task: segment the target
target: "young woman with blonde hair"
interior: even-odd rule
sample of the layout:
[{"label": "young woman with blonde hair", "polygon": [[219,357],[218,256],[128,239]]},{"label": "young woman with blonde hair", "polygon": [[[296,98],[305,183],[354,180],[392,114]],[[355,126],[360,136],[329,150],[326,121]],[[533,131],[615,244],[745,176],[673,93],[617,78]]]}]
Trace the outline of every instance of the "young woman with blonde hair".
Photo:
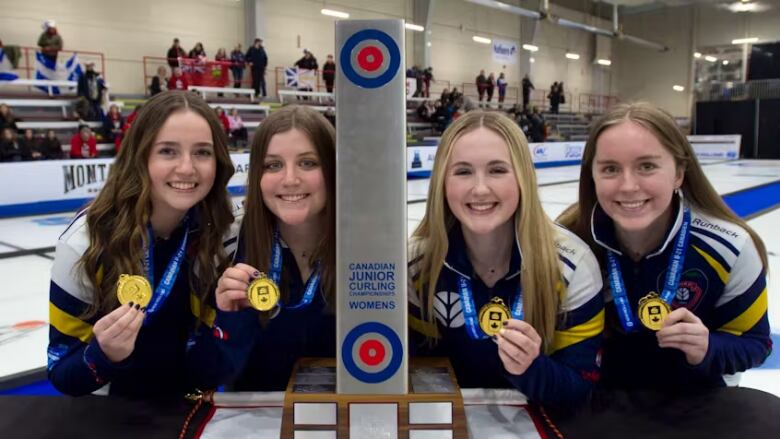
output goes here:
[{"label": "young woman with blonde hair", "polygon": [[767,313],[766,271],[767,257],[764,244],[755,232],[729,209],[706,178],[691,146],[668,113],[650,104],[639,102],[615,106],[593,125],[584,152],[580,178],[579,202],[561,215],[560,221],[587,242],[605,265],[605,283],[609,284],[603,370],[604,385],[615,388],[651,388],[682,392],[725,385],[729,375],[760,365],[771,351]]},{"label": "young woman with blonde hair", "polygon": [[[269,115],[257,131],[252,144],[245,210],[233,266],[224,271],[216,290],[217,304],[221,310],[254,315],[255,324],[250,330],[256,337],[255,342],[233,352],[231,363],[247,365],[233,387],[238,390],[285,390],[297,358],[306,357],[335,357],[335,344],[335,132],[332,126],[320,113],[305,106],[287,106]],[[255,282],[276,286],[275,296],[268,300],[250,302],[258,311],[250,308],[247,292]]]},{"label": "young woman with blonde hair", "polygon": [[[227,149],[227,139],[211,108],[201,99],[187,92],[164,92],[149,100],[128,132],[103,188],[94,200],[76,216],[57,242],[50,289],[50,324],[48,377],[57,389],[72,396],[90,393],[109,383],[108,394],[134,396],[182,395],[195,389],[215,388],[234,371],[212,361],[213,354],[224,340],[213,336],[210,327],[216,323],[211,294],[220,269],[228,264],[223,241],[234,221],[233,208],[225,188],[234,171]],[[234,316],[216,315],[217,322],[228,328],[236,324]]]},{"label": "young woman with blonde hair", "polygon": [[573,234],[556,225],[545,215],[538,195],[535,172],[525,136],[512,120],[500,113],[476,111],[463,115],[444,132],[435,158],[425,216],[413,234],[410,246],[410,349],[417,355],[447,356],[452,362],[460,387],[517,388],[533,402],[558,406],[572,406],[585,401],[599,375],[598,354],[603,323],[602,282],[597,262],[587,246]]}]

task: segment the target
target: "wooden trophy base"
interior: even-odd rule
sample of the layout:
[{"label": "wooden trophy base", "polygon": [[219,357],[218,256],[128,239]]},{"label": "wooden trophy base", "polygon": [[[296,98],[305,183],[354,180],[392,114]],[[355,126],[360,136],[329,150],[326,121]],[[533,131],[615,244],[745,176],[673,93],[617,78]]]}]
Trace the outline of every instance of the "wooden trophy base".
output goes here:
[{"label": "wooden trophy base", "polygon": [[404,439],[427,438],[468,438],[462,395],[449,360],[445,358],[419,358],[411,360],[409,375],[409,393],[396,395],[349,395],[336,393],[335,359],[306,359],[298,360],[285,394],[281,433],[283,439],[331,438],[346,439],[358,439],[382,437]]}]

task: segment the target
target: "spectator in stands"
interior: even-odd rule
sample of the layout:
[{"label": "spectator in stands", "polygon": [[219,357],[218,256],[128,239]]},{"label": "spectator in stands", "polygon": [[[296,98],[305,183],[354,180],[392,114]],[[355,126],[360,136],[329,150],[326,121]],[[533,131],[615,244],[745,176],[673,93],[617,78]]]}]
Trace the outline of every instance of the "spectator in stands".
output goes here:
[{"label": "spectator in stands", "polygon": [[245,58],[252,71],[252,86],[255,91],[256,97],[263,97],[267,96],[266,92],[265,77],[265,73],[268,62],[267,54],[262,44],[262,39],[256,38],[252,47],[247,52]]},{"label": "spectator in stands", "polygon": [[496,81],[496,85],[498,89],[498,102],[499,104],[497,108],[502,109],[505,98],[507,86],[508,83],[503,72],[502,71]]},{"label": "spectator in stands", "polygon": [[219,48],[214,58],[215,61],[220,61],[224,62],[228,61],[227,53],[225,48]]},{"label": "spectator in stands", "polygon": [[62,145],[54,130],[48,130],[45,137],[41,141],[39,150],[45,159],[54,160],[64,159],[63,155]]},{"label": "spectator in stands", "polygon": [[550,113],[554,114],[558,114],[559,110],[560,98],[560,88],[559,90],[558,82],[554,82],[551,86],[550,91],[547,97],[548,97],[550,104]]},{"label": "spectator in stands", "polygon": [[443,104],[447,104],[450,100],[450,91],[448,88],[444,88],[440,97],[439,101]]},{"label": "spectator in stands", "polygon": [[163,66],[159,66],[157,70],[157,75],[153,76],[152,82],[150,86],[150,95],[153,96],[167,90],[168,89],[167,82],[168,84],[167,69]]},{"label": "spectator in stands", "polygon": [[125,123],[123,127],[123,135],[127,133],[127,132],[138,115],[143,105],[142,104],[138,104],[127,118],[126,117]]},{"label": "spectator in stands", "polygon": [[16,123],[21,119],[16,118],[13,114],[10,107],[6,104],[0,104],[0,131],[6,128],[10,128],[14,131],[17,131],[17,127]]},{"label": "spectator in stands", "polygon": [[413,68],[415,79],[416,88],[415,90],[414,97],[422,97],[424,92],[424,73],[416,64]]},{"label": "spectator in stands", "polygon": [[530,142],[530,138],[531,123],[526,112],[520,111],[515,115],[515,120],[518,124],[526,137]]},{"label": "spectator in stands", "polygon": [[452,91],[450,94],[448,106],[453,106],[461,99],[463,95],[462,93],[458,91],[457,87],[453,87]]},{"label": "spectator in stands", "polygon": [[116,155],[118,154],[120,149],[121,143],[123,136],[124,119],[121,114],[117,105],[111,105],[108,112],[103,119],[103,132],[107,141],[114,143]]},{"label": "spectator in stands", "polygon": [[[304,54],[302,58],[295,62],[295,66],[300,70],[312,70],[316,71],[318,68],[318,64],[316,59],[313,55],[308,49],[303,49]],[[298,91],[313,91],[313,89],[310,85],[300,80],[299,76],[299,84]]]},{"label": "spectator in stands", "polygon": [[524,111],[528,109],[528,105],[530,100],[530,94],[531,90],[536,89],[529,78],[527,73],[522,80],[522,87],[523,109]]},{"label": "spectator in stands", "polygon": [[215,110],[217,116],[221,123],[225,133],[228,134],[230,133],[230,126],[229,121],[226,114],[224,110],[221,106],[217,106]]},{"label": "spectator in stands", "polygon": [[38,43],[40,50],[44,57],[56,64],[58,52],[63,49],[63,41],[56,28],[56,23],[52,20],[46,20],[43,24],[43,33],[39,36]]},{"label": "spectator in stands", "polygon": [[187,56],[185,50],[180,46],[180,42],[178,38],[174,38],[172,46],[169,49],[166,56],[168,64],[172,70],[177,67],[179,67],[179,63],[178,58]]},{"label": "spectator in stands", "polygon": [[436,111],[436,108],[432,101],[426,100],[420,104],[416,110],[416,113],[419,119],[426,122],[433,122],[433,117]]},{"label": "spectator in stands", "polygon": [[28,128],[29,129],[25,129],[23,137],[20,139],[18,139],[20,149],[29,153],[32,160],[39,160],[43,158],[43,155],[39,152],[40,148],[39,143],[39,139],[35,137],[33,130]]},{"label": "spectator in stands", "polygon": [[432,67],[429,67],[424,70],[423,75],[423,97],[430,98],[430,85],[434,78],[432,73],[433,69]]},{"label": "spectator in stands", "polygon": [[479,103],[481,107],[482,105],[486,91],[487,89],[488,81],[483,68],[475,80],[479,98]]},{"label": "spectator in stands", "polygon": [[202,43],[201,42],[197,42],[194,47],[190,51],[188,55],[188,58],[198,59],[200,60],[204,60],[207,56]]},{"label": "spectator in stands", "polygon": [[18,141],[16,131],[10,128],[5,128],[0,135],[0,161],[5,162],[13,162],[30,160],[33,158],[30,150],[25,148],[23,144]]},{"label": "spectator in stands", "polygon": [[532,113],[529,117],[530,127],[530,142],[545,142],[545,122],[544,118],[539,111],[538,107],[534,106]]},{"label": "spectator in stands", "polygon": [[101,106],[104,90],[106,90],[105,83],[98,72],[94,70],[94,63],[90,62],[86,64],[86,71],[79,77],[78,82],[77,93],[79,97],[79,101],[77,104],[77,111],[84,120],[95,121],[100,121],[102,118],[102,111]]},{"label": "spectator in stands", "polygon": [[564,84],[562,80],[558,85],[559,99],[559,103],[561,104],[565,104],[566,100],[565,99]]},{"label": "spectator in stands", "polygon": [[335,79],[336,67],[333,56],[334,55],[328,54],[324,65],[322,69],[322,77],[325,82],[326,86],[326,90],[329,94],[333,92],[334,83]]},{"label": "spectator in stands", "polygon": [[91,158],[97,157],[97,144],[96,139],[92,131],[88,125],[80,125],[77,133],[72,136],[71,141],[71,145],[70,158],[74,159]]},{"label": "spectator in stands", "polygon": [[440,102],[434,104],[436,110],[433,117],[436,128],[439,132],[443,132],[452,121],[453,118],[454,108],[450,103],[445,104]]},{"label": "spectator in stands", "polygon": [[175,67],[171,76],[168,80],[168,90],[181,90],[186,91],[188,88],[188,82],[185,76],[184,76],[180,67]]},{"label": "spectator in stands", "polygon": [[244,125],[243,120],[239,114],[237,108],[231,108],[230,114],[227,117],[229,128],[229,134],[234,146],[241,147],[245,147],[248,141],[248,133],[246,128]]},{"label": "spectator in stands", "polygon": [[487,101],[488,103],[492,102],[493,97],[496,84],[495,75],[491,72],[488,77],[487,80],[486,92],[487,96]]},{"label": "spectator in stands", "polygon": [[241,83],[245,66],[245,57],[240,43],[238,43],[233,50],[230,55],[231,66],[231,70],[233,77],[234,84],[234,88],[241,88]]}]

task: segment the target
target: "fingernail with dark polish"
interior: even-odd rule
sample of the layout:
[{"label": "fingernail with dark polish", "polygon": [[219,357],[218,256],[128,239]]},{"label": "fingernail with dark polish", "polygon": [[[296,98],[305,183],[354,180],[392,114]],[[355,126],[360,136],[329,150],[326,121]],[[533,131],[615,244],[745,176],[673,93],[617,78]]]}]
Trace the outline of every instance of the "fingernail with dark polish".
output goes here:
[{"label": "fingernail with dark polish", "polygon": [[145,313],[147,309],[147,307],[142,307],[140,310],[140,311]]},{"label": "fingernail with dark polish", "polygon": [[508,320],[504,320],[502,323],[503,326],[508,326],[509,321]]},{"label": "fingernail with dark polish", "polygon": [[134,306],[136,310],[140,309],[140,304],[135,304],[135,306]]},{"label": "fingernail with dark polish", "polygon": [[131,300],[128,304],[130,308],[131,306],[131,309],[134,305],[134,304]]},{"label": "fingernail with dark polish", "polygon": [[256,278],[260,276],[260,272],[258,271],[254,271],[253,276],[254,277]]}]

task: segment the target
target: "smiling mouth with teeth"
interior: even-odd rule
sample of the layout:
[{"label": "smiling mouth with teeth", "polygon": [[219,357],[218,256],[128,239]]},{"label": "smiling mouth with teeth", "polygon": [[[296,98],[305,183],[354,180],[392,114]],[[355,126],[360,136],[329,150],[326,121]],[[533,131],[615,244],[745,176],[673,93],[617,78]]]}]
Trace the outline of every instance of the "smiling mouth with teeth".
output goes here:
[{"label": "smiling mouth with teeth", "polygon": [[480,211],[485,211],[489,210],[494,207],[499,203],[493,202],[489,202],[487,203],[467,203],[467,205],[471,210]]},{"label": "smiling mouth with teeth", "polygon": [[307,197],[309,195],[307,194],[297,194],[293,195],[279,195],[278,197],[284,201],[291,202],[296,202],[301,200]]},{"label": "smiling mouth with teeth", "polygon": [[647,201],[648,200],[642,200],[638,201],[626,201],[618,202],[619,205],[624,208],[633,209],[638,208],[644,205]]},{"label": "smiling mouth with teeth", "polygon": [[167,184],[174,189],[183,190],[189,190],[194,189],[197,185],[197,183],[191,182],[172,182]]}]

